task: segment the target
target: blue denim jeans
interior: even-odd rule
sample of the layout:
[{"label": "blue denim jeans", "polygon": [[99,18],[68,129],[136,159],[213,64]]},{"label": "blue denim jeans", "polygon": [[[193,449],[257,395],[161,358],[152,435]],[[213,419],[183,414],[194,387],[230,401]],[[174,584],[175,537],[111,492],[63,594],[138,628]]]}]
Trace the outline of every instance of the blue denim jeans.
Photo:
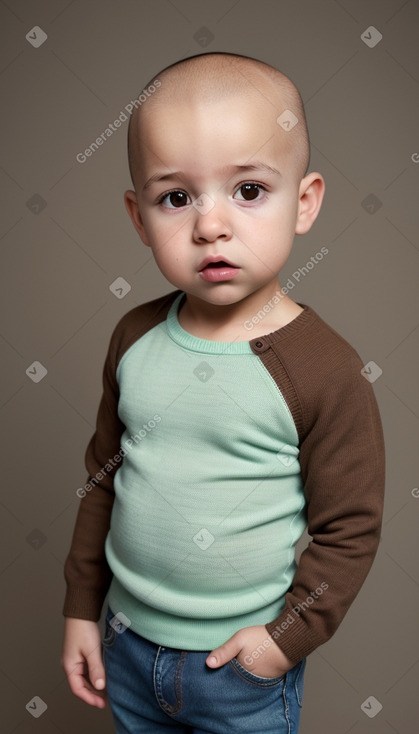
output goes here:
[{"label": "blue denim jeans", "polygon": [[284,675],[274,678],[259,677],[246,669],[234,658],[219,669],[210,669],[204,664],[209,651],[188,651],[160,646],[145,639],[128,628],[119,633],[110,623],[114,613],[108,608],[105,634],[102,642],[108,694],[117,734],[237,734],[297,734],[301,708],[305,659]]}]

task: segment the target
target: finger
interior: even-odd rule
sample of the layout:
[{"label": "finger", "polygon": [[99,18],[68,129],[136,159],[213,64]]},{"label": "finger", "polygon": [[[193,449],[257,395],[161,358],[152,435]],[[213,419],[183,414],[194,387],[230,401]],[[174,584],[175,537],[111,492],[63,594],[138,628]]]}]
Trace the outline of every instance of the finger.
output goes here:
[{"label": "finger", "polygon": [[74,665],[70,671],[66,670],[69,685],[73,694],[88,704],[101,708],[104,708],[106,704],[106,696],[104,692],[95,690],[85,674],[86,667],[85,663],[79,662]]},{"label": "finger", "polygon": [[242,647],[236,635],[233,635],[227,642],[212,651],[206,659],[206,663],[209,667],[214,668],[220,667],[229,661],[239,653]]},{"label": "finger", "polygon": [[103,690],[106,684],[105,673],[101,652],[101,646],[99,645],[87,656],[87,660],[89,676],[88,675],[90,681],[96,690]]}]

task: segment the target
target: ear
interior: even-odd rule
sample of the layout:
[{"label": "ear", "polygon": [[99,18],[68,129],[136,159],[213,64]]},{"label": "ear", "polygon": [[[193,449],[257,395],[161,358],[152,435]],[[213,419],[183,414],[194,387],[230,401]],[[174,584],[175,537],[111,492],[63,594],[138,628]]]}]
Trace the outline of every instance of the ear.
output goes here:
[{"label": "ear", "polygon": [[146,246],[150,246],[146,233],[144,225],[138,206],[137,199],[135,191],[131,190],[127,190],[124,194],[124,198],[125,206],[132,222],[135,228],[141,239]]},{"label": "ear", "polygon": [[325,183],[323,178],[320,173],[312,172],[302,179],[299,188],[299,205],[295,233],[298,234],[304,234],[308,232],[317,217],[321,207],[325,190]]}]

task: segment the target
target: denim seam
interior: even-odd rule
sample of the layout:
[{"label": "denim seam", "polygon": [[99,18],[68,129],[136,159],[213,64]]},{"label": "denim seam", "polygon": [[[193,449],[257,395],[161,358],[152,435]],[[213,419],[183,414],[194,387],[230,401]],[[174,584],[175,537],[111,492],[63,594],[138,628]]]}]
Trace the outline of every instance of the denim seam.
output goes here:
[{"label": "denim seam", "polygon": [[173,716],[179,713],[182,707],[182,674],[187,655],[186,651],[182,651],[177,666],[175,676],[175,684],[176,706],[172,706],[164,699],[161,682],[161,676],[157,669],[158,661],[162,649],[160,646],[155,659],[153,674],[156,699],[161,709],[167,714]]},{"label": "denim seam", "polygon": [[291,724],[289,714],[289,707],[287,695],[287,674],[285,674],[285,678],[284,683],[282,695],[283,695],[284,707],[284,714],[287,724],[287,734],[291,734]]},{"label": "denim seam", "polygon": [[[236,660],[232,658],[229,662],[233,669],[236,675],[247,682],[256,687],[263,688],[271,688],[280,685],[283,681],[285,684],[285,676],[281,676],[277,678],[271,679],[265,679],[261,677],[257,676],[246,669]],[[248,676],[244,674],[248,672]],[[243,671],[240,669],[243,668]]]},{"label": "denim seam", "polygon": [[302,697],[300,694],[300,678],[302,678],[304,672],[305,666],[305,662],[306,661],[302,660],[295,680],[295,688],[296,696],[300,709],[302,706]]}]

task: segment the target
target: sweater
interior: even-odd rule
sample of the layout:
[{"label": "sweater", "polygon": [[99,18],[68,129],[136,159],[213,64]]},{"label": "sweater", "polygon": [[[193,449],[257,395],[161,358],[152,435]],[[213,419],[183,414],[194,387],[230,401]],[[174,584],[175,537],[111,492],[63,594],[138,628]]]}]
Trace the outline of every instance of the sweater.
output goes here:
[{"label": "sweater", "polygon": [[[185,294],[178,290],[131,310],[120,320],[113,333],[104,367],[103,388],[96,429],[85,454],[88,475],[65,568],[67,587],[64,615],[97,621],[107,592],[112,611],[123,613],[134,631],[157,644],[188,650],[213,650],[241,628],[261,623],[290,660],[297,662],[332,636],[359,590],[371,566],[379,542],[384,484],[384,446],[381,423],[372,387],[361,373],[362,363],[355,350],[308,306],[289,324],[260,338],[231,343],[202,340],[183,330],[176,316]],[[294,547],[306,526],[312,539],[296,565]]]}]

